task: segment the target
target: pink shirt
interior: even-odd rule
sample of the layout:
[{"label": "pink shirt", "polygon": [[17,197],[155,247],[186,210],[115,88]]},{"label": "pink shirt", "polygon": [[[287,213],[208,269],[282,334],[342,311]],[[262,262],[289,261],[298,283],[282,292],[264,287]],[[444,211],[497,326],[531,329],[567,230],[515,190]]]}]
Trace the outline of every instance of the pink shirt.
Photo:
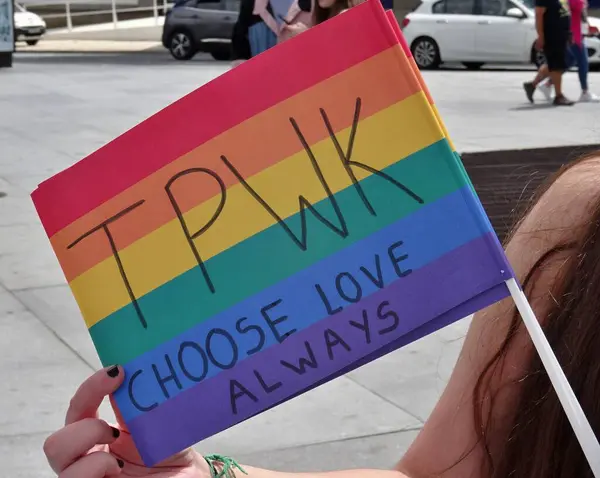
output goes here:
[{"label": "pink shirt", "polygon": [[582,20],[583,14],[585,7],[585,0],[569,0],[569,8],[571,16],[571,29],[573,37],[573,42],[577,45],[581,46],[583,44],[582,29]]}]

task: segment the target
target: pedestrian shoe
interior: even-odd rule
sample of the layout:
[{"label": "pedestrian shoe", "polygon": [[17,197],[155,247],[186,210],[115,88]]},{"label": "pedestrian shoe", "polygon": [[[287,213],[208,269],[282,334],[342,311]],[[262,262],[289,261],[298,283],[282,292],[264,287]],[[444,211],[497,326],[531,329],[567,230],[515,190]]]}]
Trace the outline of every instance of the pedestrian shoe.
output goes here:
[{"label": "pedestrian shoe", "polygon": [[527,82],[523,84],[524,91],[530,103],[534,103],[534,101],[533,96],[535,91],[535,87],[532,82]]},{"label": "pedestrian shoe", "polygon": [[570,106],[574,105],[574,102],[570,100],[563,95],[555,97],[553,103],[556,106]]},{"label": "pedestrian shoe", "polygon": [[579,99],[579,102],[598,102],[600,101],[600,97],[588,91],[584,92],[583,91]]},{"label": "pedestrian shoe", "polygon": [[544,95],[544,96],[547,101],[550,102],[552,101],[552,84],[544,83],[538,86],[539,91]]}]

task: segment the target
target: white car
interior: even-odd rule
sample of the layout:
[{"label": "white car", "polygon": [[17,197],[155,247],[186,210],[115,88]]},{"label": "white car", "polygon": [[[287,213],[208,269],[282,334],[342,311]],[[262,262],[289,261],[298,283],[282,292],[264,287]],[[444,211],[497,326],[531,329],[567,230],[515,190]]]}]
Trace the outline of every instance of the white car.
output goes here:
[{"label": "white car", "polygon": [[38,15],[28,11],[20,4],[16,4],[14,13],[15,39],[18,41],[25,41],[27,44],[32,46],[37,44],[46,31],[46,22]]},{"label": "white car", "polygon": [[[533,47],[536,39],[534,4],[532,0],[423,0],[418,7],[403,20],[402,29],[418,66],[423,69],[435,68],[444,62],[459,62],[471,69],[477,69],[486,63],[534,63],[539,65],[544,57]],[[586,35],[585,41],[591,66],[600,63],[600,18],[589,18],[590,30]]]}]

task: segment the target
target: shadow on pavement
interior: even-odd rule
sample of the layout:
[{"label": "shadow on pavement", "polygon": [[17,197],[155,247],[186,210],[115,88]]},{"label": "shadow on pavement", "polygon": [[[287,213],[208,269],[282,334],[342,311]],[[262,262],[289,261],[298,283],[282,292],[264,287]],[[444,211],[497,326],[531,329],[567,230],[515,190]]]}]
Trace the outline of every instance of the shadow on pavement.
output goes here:
[{"label": "shadow on pavement", "polygon": [[461,155],[465,167],[472,180],[482,203],[501,241],[505,239],[510,230],[523,213],[537,188],[551,175],[559,170],[561,166],[588,153],[595,151],[600,151],[600,144],[563,147],[467,153]]},{"label": "shadow on pavement", "polygon": [[437,71],[450,72],[463,72],[476,73],[480,72],[484,73],[497,72],[522,71],[534,71],[536,70],[535,66],[527,64],[487,64],[478,70],[470,70],[459,64],[442,64],[439,68],[432,70],[427,70],[429,74]]},{"label": "shadow on pavement", "polygon": [[191,67],[201,64],[218,64],[227,65],[229,62],[217,62],[208,55],[198,55],[191,60],[187,61],[178,61],[173,59],[167,51],[163,52],[108,53],[15,53],[14,62],[17,67],[20,64],[50,64],[54,65],[58,64],[81,65],[128,65],[139,66],[154,65],[177,66],[182,67],[186,66]]},{"label": "shadow on pavement", "polygon": [[[492,72],[531,71],[535,71],[538,69],[532,64],[493,64],[485,64],[480,70],[469,70],[460,64],[442,64],[439,68],[431,70],[427,70],[428,73],[435,73],[436,71],[451,72],[451,71],[458,72],[468,72],[472,73],[483,72],[487,73]],[[590,65],[589,73],[596,73],[600,71],[600,65]],[[577,71],[573,69],[570,71]]]},{"label": "shadow on pavement", "polygon": [[542,102],[544,103],[533,103],[535,104],[528,103],[518,106],[510,108],[508,109],[511,111],[533,111],[543,109],[548,109],[555,108],[555,107],[552,103],[546,102]]}]

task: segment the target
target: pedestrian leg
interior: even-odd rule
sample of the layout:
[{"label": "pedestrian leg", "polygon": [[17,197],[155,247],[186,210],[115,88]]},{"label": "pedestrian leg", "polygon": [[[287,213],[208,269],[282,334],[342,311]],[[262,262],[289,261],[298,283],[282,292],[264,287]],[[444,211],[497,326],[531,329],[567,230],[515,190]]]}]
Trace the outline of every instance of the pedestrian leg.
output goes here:
[{"label": "pedestrian leg", "polygon": [[543,63],[540,67],[536,76],[532,82],[527,82],[522,85],[524,89],[528,100],[532,103],[534,102],[533,96],[536,89],[540,83],[544,81],[548,77],[549,73],[548,65]]},{"label": "pedestrian leg", "polygon": [[582,102],[596,102],[600,100],[597,96],[593,94],[589,91],[588,80],[589,64],[586,45],[585,44],[579,45],[572,45],[572,50],[577,59],[579,80],[582,92],[579,101]]}]

